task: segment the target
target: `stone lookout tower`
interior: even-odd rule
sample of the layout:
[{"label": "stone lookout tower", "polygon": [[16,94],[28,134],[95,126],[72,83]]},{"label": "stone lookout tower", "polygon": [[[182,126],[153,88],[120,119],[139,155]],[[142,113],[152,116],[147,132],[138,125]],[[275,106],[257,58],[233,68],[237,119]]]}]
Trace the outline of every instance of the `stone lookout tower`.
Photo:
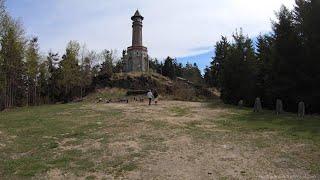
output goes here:
[{"label": "stone lookout tower", "polygon": [[142,30],[144,17],[140,14],[138,10],[137,10],[134,15],[134,16],[130,17],[133,22],[132,29],[133,27],[132,36],[132,46],[128,47],[126,52],[123,53],[124,63],[124,71],[127,72],[145,72],[149,71],[149,67],[148,52],[147,48],[143,46]]}]

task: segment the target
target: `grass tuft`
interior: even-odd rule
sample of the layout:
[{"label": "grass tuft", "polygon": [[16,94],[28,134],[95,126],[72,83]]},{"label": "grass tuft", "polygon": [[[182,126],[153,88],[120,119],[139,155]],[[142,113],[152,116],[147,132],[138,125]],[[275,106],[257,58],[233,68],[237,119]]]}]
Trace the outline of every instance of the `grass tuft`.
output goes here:
[{"label": "grass tuft", "polygon": [[173,107],[169,109],[171,113],[175,113],[173,114],[178,117],[185,116],[191,113],[190,109],[187,107],[180,107],[177,106]]}]

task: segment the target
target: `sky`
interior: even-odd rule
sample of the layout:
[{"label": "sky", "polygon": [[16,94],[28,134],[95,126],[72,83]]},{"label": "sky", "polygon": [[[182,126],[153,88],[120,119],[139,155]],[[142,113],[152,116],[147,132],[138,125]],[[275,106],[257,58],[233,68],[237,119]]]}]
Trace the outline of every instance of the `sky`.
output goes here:
[{"label": "sky", "polygon": [[71,40],[76,40],[83,44],[86,44],[87,48],[98,52],[104,49],[114,49],[120,52],[127,47],[131,45],[131,17],[138,8],[144,18],[143,39],[144,44],[149,50],[149,55],[154,58],[162,59],[168,56],[175,57],[181,62],[195,62],[202,68],[209,64],[213,55],[215,43],[219,40],[222,35],[230,37],[236,29],[242,28],[245,34],[253,38],[262,33],[267,33],[271,31],[271,20],[275,20],[275,12],[279,10],[282,4],[292,9],[295,0],[7,0],[7,6],[8,10],[13,17],[18,18],[22,21],[28,37],[36,36],[39,37],[41,52],[45,54],[50,51],[63,53],[67,43]]}]

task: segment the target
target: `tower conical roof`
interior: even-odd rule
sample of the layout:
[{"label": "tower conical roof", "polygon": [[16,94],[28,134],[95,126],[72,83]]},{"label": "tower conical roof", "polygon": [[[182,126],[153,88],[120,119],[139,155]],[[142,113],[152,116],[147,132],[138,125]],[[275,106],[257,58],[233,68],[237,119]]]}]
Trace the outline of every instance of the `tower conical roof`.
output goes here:
[{"label": "tower conical roof", "polygon": [[141,15],[139,11],[140,10],[136,10],[136,11],[134,15],[135,16],[141,16]]},{"label": "tower conical roof", "polygon": [[134,18],[138,17],[142,19],[143,21],[144,17],[140,14],[139,10],[136,10],[135,14],[133,15],[131,19],[133,20]]}]

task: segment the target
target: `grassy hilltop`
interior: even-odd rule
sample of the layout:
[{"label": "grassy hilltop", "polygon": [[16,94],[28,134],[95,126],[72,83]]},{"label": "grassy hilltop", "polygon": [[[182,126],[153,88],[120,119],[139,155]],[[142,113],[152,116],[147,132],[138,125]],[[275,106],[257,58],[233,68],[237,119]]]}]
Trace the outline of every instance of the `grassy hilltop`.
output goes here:
[{"label": "grassy hilltop", "polygon": [[147,106],[143,103],[136,103],[122,104],[118,103],[108,104],[82,103],[55,105],[27,108],[21,108],[0,113],[0,179],[50,178],[59,178],[108,179],[112,178],[145,179],[155,178],[164,179],[174,179],[199,178],[206,179],[216,177],[228,179],[233,178],[257,178],[261,177],[304,178],[320,178],[320,116],[309,116],[303,120],[298,119],[295,114],[288,114],[277,116],[272,112],[266,111],[260,114],[254,114],[251,109],[244,109],[223,105],[219,102],[213,103],[169,101],[163,101],[157,106]]}]

